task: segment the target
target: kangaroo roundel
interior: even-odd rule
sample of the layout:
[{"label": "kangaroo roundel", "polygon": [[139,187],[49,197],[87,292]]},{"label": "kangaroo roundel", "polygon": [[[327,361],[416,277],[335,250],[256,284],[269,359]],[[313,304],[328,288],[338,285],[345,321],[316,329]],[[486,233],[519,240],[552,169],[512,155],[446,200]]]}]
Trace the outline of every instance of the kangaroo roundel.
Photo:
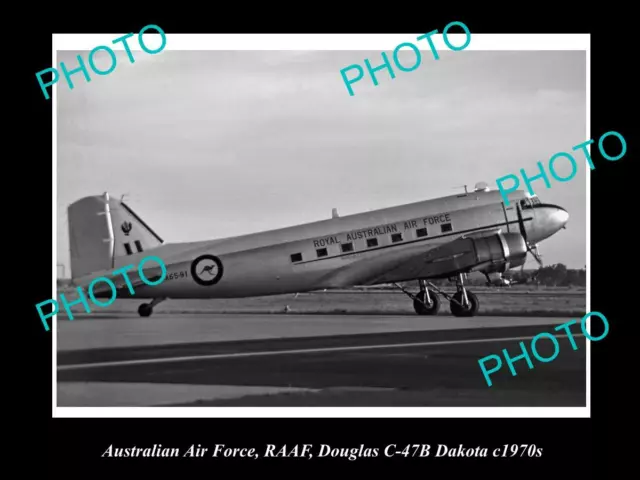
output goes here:
[{"label": "kangaroo roundel", "polygon": [[219,282],[223,274],[223,267],[219,258],[213,255],[206,254],[198,257],[191,263],[191,275],[195,282],[203,286],[210,286]]}]

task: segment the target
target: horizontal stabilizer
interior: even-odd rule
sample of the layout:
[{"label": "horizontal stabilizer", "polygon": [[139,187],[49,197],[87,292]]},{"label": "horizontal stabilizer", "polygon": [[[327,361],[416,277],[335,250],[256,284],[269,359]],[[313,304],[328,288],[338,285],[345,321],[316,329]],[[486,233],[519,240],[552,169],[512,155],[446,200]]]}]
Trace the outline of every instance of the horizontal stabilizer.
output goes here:
[{"label": "horizontal stabilizer", "polygon": [[[127,277],[133,289],[143,285],[148,285],[140,275],[140,270],[145,279],[149,282],[154,283],[162,277],[163,269],[155,259],[150,259],[144,262],[142,269],[138,269],[138,264],[132,263],[119,268],[94,272],[91,274],[77,279],[73,279],[71,283],[73,287],[80,287],[87,292],[91,283],[100,278],[107,278],[115,285],[117,290],[128,290]],[[93,293],[109,293],[112,289],[106,281],[98,281],[93,289]]]}]

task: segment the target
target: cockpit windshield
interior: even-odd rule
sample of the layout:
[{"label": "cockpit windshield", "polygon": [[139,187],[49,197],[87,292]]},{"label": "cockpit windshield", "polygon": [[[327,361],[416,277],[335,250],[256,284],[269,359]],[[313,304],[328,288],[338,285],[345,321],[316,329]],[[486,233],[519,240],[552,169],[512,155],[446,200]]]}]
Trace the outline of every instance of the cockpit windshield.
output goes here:
[{"label": "cockpit windshield", "polygon": [[535,205],[541,204],[541,202],[537,196],[530,196],[532,197],[525,198],[520,200],[520,207],[523,209],[531,208]]}]

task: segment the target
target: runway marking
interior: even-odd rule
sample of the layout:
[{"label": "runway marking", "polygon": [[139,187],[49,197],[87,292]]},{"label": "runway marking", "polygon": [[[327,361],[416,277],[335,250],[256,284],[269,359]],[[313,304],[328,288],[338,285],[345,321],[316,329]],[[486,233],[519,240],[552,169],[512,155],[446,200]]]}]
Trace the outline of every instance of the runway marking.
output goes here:
[{"label": "runway marking", "polygon": [[[166,357],[151,359],[146,359],[115,361],[84,364],[77,364],[57,366],[57,370],[78,370],[105,367],[182,362],[201,360],[241,358],[265,356],[333,352],[365,350],[427,346],[448,345],[482,343],[508,341],[532,339],[535,336],[522,336],[520,337],[493,338],[483,339],[439,341],[428,342],[377,345],[351,346],[345,347],[334,347],[288,350],[253,352],[222,354],[201,355],[177,357]],[[584,334],[573,334],[574,338],[584,336]],[[567,335],[554,335],[558,338],[567,337]]]}]

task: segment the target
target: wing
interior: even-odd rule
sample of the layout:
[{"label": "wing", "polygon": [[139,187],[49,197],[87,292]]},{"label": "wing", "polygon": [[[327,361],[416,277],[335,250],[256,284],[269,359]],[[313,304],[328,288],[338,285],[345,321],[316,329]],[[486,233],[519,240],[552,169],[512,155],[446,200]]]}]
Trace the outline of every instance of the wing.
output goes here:
[{"label": "wing", "polygon": [[370,262],[358,262],[354,269],[343,271],[342,277],[351,276],[350,280],[353,284],[370,285],[413,280],[420,278],[445,278],[473,271],[494,271],[521,266],[526,260],[527,249],[523,237],[517,233],[503,233],[499,228],[471,234],[427,248],[422,245],[413,248],[409,251],[405,250],[381,261],[372,269]]}]

